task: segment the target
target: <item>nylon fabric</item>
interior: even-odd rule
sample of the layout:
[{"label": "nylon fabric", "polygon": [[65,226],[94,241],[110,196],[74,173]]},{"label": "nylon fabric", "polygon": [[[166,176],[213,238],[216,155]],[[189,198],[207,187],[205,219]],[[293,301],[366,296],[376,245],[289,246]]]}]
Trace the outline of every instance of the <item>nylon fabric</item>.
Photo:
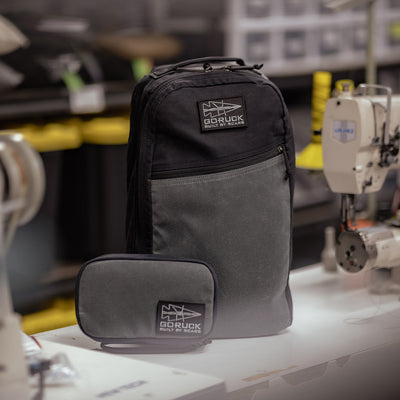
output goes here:
[{"label": "nylon fabric", "polygon": [[225,337],[231,332],[238,336],[256,336],[263,332],[271,335],[291,323],[291,311],[286,300],[286,290],[289,267],[291,217],[290,212],[290,190],[288,180],[284,181],[285,171],[284,157],[281,155],[255,165],[220,173],[180,178],[153,180],[151,184],[153,208],[153,250],[155,254],[179,254],[203,260],[212,265],[217,272],[219,284],[218,313],[212,337]]},{"label": "nylon fabric", "polygon": [[[201,98],[198,94],[200,87],[183,87],[170,93],[159,106],[155,115],[154,133],[155,141],[153,160],[153,170],[216,164],[224,160],[243,157],[259,149],[266,149],[276,146],[284,141],[285,131],[282,118],[282,108],[278,93],[268,86],[259,83],[237,82],[228,85],[212,86],[208,79],[201,87]],[[243,97],[245,110],[248,122],[246,128],[241,129],[237,128],[199,133],[200,120],[197,102],[190,99],[202,100],[232,97],[236,95]],[[268,135],[259,135],[263,131],[272,133]],[[226,83],[227,76],[222,82]],[[258,100],[263,97],[263,101]]]},{"label": "nylon fabric", "polygon": [[156,314],[158,301],[170,301],[205,304],[204,334],[211,330],[213,322],[214,292],[214,282],[212,274],[203,264],[196,263],[153,260],[102,260],[87,264],[79,279],[78,304],[77,312],[81,328],[86,334],[94,338],[106,339],[117,338],[119,342],[124,339],[145,338],[156,338]]}]

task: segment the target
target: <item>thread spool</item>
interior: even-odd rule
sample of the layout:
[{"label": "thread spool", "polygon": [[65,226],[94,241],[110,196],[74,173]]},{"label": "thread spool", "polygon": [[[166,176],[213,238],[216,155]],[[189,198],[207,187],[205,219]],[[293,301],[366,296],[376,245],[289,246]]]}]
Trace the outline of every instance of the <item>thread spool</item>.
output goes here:
[{"label": "thread spool", "polygon": [[312,132],[320,132],[322,128],[324,112],[325,110],[326,102],[329,98],[331,93],[332,75],[330,72],[324,71],[316,71],[313,75],[312,105]]}]

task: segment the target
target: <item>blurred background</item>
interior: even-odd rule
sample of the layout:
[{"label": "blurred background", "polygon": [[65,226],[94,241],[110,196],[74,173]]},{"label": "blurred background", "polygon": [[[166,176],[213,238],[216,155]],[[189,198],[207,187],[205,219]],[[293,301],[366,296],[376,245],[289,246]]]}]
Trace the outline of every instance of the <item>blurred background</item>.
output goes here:
[{"label": "blurred background", "polygon": [[[98,0],[94,1],[68,0],[0,0],[0,14],[23,35],[20,47],[0,57],[0,128],[2,132],[19,131],[39,151],[45,164],[47,184],[45,199],[40,211],[33,221],[19,229],[7,259],[14,305],[17,311],[26,315],[46,307],[56,299],[68,298],[73,294],[75,277],[83,262],[100,254],[124,251],[125,195],[125,154],[129,131],[130,98],[135,84],[152,66],[192,58],[214,55],[242,57],[249,64],[263,64],[262,70],[281,89],[291,115],[297,151],[301,151],[311,140],[313,73],[322,70],[332,73],[332,90],[336,80],[351,79],[356,84],[366,81],[367,11],[363,5],[335,13],[326,7],[327,0]],[[324,227],[338,225],[339,199],[329,191],[321,172],[298,168],[295,193],[293,269],[319,262],[324,245]],[[392,87],[394,93],[400,92],[400,0],[376,0],[375,6],[374,36],[378,83]],[[387,213],[395,186],[393,177],[378,196],[378,215]],[[54,317],[50,326],[42,326],[42,330],[56,327]]]}]

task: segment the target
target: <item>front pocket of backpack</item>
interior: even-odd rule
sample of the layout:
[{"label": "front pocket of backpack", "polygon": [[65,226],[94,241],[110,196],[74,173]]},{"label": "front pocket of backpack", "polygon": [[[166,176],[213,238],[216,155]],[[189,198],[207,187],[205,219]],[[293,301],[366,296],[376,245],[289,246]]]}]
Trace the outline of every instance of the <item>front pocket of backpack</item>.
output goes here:
[{"label": "front pocket of backpack", "polygon": [[[291,232],[291,207],[289,182],[284,154],[279,154],[267,160],[251,165],[226,171],[201,175],[162,179],[153,179],[151,183],[153,238],[153,253],[175,255],[203,260],[213,266],[216,272],[219,284],[219,311],[219,319],[224,320],[226,314],[226,323],[232,319],[229,315],[234,312],[241,316],[241,320],[248,318],[249,322],[258,320],[257,315],[260,311],[289,318],[290,313],[285,296],[290,260]],[[280,325],[288,325],[279,318],[270,331],[277,331]]]}]

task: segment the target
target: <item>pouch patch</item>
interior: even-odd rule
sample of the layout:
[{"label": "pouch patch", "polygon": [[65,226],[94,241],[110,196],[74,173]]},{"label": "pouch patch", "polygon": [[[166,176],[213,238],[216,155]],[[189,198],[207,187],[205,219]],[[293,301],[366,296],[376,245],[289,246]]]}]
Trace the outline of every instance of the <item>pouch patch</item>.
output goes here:
[{"label": "pouch patch", "polygon": [[157,309],[157,319],[156,330],[157,335],[180,336],[202,336],[204,329],[205,304],[202,304],[179,302],[159,301]]},{"label": "pouch patch", "polygon": [[234,128],[247,127],[247,118],[245,104],[243,97],[234,97],[228,98],[210,100],[200,101],[198,103],[198,107],[201,125],[201,130],[204,132],[213,130],[217,130]]}]

